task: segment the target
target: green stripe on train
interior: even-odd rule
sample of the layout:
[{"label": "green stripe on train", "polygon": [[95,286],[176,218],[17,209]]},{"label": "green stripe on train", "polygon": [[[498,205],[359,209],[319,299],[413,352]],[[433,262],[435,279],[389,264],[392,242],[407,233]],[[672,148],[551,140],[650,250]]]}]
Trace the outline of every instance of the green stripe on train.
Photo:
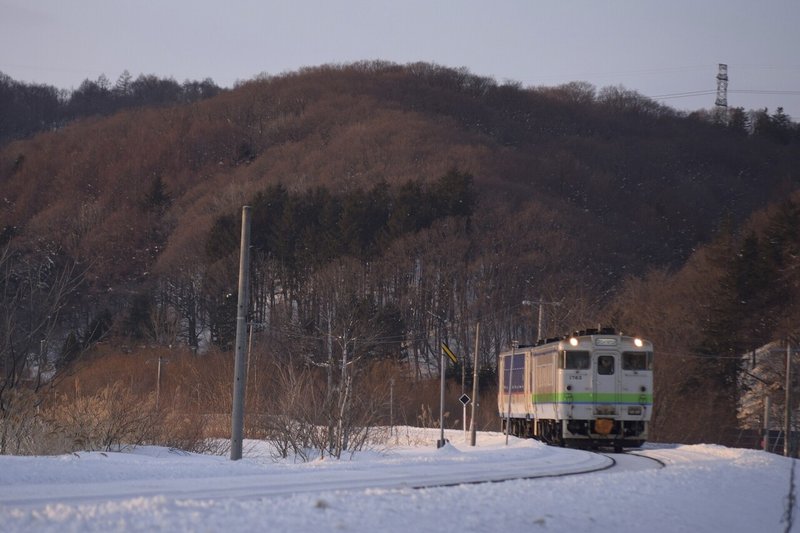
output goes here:
[{"label": "green stripe on train", "polygon": [[589,392],[581,393],[560,392],[556,393],[544,393],[532,395],[531,401],[534,403],[616,403],[629,404],[650,405],[654,402],[652,393],[648,394],[632,393],[597,393]]}]

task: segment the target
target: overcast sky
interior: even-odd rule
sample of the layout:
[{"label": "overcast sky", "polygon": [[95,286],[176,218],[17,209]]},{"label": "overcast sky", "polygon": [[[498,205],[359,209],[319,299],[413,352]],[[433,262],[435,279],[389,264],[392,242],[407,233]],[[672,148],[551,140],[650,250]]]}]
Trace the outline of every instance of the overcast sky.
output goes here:
[{"label": "overcast sky", "polygon": [[[728,64],[728,104],[748,109],[783,106],[796,122],[800,119],[800,0],[632,0],[628,1],[510,0],[217,0],[0,0],[0,71],[19,81],[45,83],[66,89],[77,88],[83,80],[105,76],[113,83],[122,72],[172,77],[179,81],[211,78],[219,85],[228,87],[262,73],[277,74],[307,66],[378,59],[401,63],[424,61],[450,67],[466,67],[475,74],[520,82],[525,86],[554,85],[581,79],[597,86],[620,85],[658,99],[678,109],[712,108],[714,104],[718,63]],[[675,96],[699,92],[706,93],[688,98]]]}]

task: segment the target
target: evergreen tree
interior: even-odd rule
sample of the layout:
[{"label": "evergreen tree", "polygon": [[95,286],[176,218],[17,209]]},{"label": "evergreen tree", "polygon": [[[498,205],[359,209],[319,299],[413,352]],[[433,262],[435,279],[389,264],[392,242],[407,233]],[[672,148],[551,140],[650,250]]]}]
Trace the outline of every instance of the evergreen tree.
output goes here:
[{"label": "evergreen tree", "polygon": [[778,107],[775,112],[770,116],[769,125],[769,135],[776,141],[783,144],[788,144],[791,138],[792,128],[792,123],[790,117],[786,115],[782,107]]},{"label": "evergreen tree", "polygon": [[172,199],[161,176],[157,175],[154,179],[141,205],[145,211],[152,211],[160,216],[167,210],[172,203]]},{"label": "evergreen tree", "polygon": [[118,100],[124,100],[131,96],[132,92],[131,88],[132,78],[128,70],[124,70],[117,80],[112,91]]},{"label": "evergreen tree", "polygon": [[727,127],[731,130],[743,134],[749,134],[752,127],[749,116],[742,107],[735,107],[729,110],[729,115]]},{"label": "evergreen tree", "polygon": [[390,241],[394,239],[430,226],[435,216],[434,206],[431,198],[424,190],[422,184],[418,181],[408,181],[395,191],[391,202],[391,206],[386,227],[386,235]]},{"label": "evergreen tree", "polygon": [[477,197],[473,185],[473,178],[470,174],[460,172],[456,169],[452,169],[438,180],[433,191],[436,201],[437,207],[444,216],[449,216],[470,217],[472,214],[477,201]]},{"label": "evergreen tree", "polygon": [[205,249],[207,257],[213,262],[227,257],[238,249],[239,243],[237,230],[238,226],[236,218],[232,215],[228,214],[223,214],[215,220],[209,232],[206,242]]}]

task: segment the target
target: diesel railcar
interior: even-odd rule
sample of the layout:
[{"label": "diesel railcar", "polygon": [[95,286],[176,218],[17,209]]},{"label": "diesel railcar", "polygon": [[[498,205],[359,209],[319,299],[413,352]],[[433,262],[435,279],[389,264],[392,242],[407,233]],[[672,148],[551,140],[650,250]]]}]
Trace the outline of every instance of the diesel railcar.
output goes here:
[{"label": "diesel railcar", "polygon": [[626,336],[612,328],[599,328],[580,331],[560,338],[541,341],[535,346],[520,346],[501,353],[498,366],[499,384],[497,402],[503,430],[520,437],[533,437],[551,444],[585,447],[613,446],[616,452],[625,447],[640,447],[647,439],[653,404],[653,348],[651,342],[637,337]]}]

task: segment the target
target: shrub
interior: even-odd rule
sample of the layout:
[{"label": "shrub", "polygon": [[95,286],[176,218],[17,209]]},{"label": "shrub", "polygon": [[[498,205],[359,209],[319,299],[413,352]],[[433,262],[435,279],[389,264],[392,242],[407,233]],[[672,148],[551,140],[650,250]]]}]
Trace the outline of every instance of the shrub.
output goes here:
[{"label": "shrub", "polygon": [[34,391],[23,389],[12,389],[5,394],[0,419],[0,454],[25,455],[39,453],[46,441],[45,435],[46,431],[40,419],[36,414],[39,401],[38,397]]},{"label": "shrub", "polygon": [[137,445],[155,441],[161,424],[160,416],[155,407],[155,395],[151,394],[144,397],[135,396],[118,381],[103,388],[97,394],[90,396],[80,396],[70,401],[65,395],[42,415],[53,433],[62,437],[71,450],[118,451]]}]

